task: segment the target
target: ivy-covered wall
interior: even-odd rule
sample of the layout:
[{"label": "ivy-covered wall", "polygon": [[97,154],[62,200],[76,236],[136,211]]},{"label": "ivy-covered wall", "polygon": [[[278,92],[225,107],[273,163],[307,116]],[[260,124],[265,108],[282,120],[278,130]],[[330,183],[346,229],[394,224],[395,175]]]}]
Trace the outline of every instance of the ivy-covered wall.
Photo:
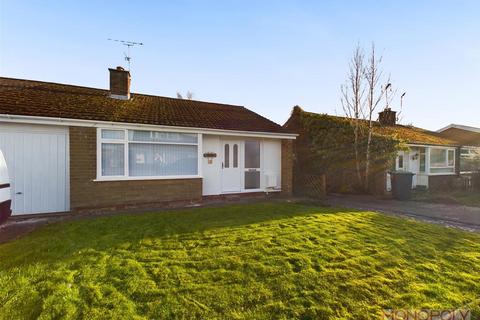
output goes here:
[{"label": "ivy-covered wall", "polygon": [[[284,126],[291,131],[299,134],[294,147],[295,156],[294,171],[294,193],[303,194],[305,187],[301,180],[306,175],[326,175],[326,192],[357,192],[362,190],[362,186],[357,179],[354,143],[354,126],[348,118],[306,112],[296,105],[293,110],[290,118]],[[379,134],[374,132],[371,145],[370,191],[376,193],[383,192],[385,184],[385,171],[391,167],[397,152],[402,146],[401,141],[393,136]],[[368,132],[366,127],[367,123],[363,122],[361,126],[359,141],[359,157],[363,175],[364,172]]]}]

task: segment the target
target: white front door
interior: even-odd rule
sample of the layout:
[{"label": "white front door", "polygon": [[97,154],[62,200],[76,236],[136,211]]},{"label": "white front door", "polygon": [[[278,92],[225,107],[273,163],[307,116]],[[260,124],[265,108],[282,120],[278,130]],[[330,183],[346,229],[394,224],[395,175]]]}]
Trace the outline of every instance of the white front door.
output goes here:
[{"label": "white front door", "polygon": [[242,181],[241,177],[242,171],[240,163],[241,156],[242,150],[242,140],[222,140],[222,181],[222,192],[227,193],[242,192]]},{"label": "white front door", "polygon": [[418,174],[420,169],[419,154],[418,150],[416,149],[415,149],[411,151],[410,152],[408,156],[410,157],[409,161],[409,171],[415,174],[413,176],[412,179],[412,188],[416,188],[417,184]]},{"label": "white front door", "polygon": [[68,191],[69,186],[68,175],[68,128],[26,125],[13,125],[0,123],[0,148],[4,155],[9,173],[11,187],[13,215],[69,211]]}]

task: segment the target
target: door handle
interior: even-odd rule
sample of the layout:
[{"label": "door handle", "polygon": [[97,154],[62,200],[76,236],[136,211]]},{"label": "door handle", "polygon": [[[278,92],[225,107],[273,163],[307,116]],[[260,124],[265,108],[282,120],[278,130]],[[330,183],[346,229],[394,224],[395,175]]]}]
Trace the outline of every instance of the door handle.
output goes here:
[{"label": "door handle", "polygon": [[16,192],[17,195],[21,195],[23,193],[21,192]]},{"label": "door handle", "polygon": [[222,160],[222,169],[224,169],[224,162]]}]

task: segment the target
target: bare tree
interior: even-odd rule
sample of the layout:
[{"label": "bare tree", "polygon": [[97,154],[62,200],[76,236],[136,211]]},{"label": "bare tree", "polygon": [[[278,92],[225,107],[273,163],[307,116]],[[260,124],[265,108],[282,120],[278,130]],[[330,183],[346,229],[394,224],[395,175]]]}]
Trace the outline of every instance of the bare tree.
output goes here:
[{"label": "bare tree", "polygon": [[375,44],[372,43],[371,51],[368,59],[367,66],[364,71],[364,75],[367,85],[366,113],[365,117],[368,124],[368,134],[367,138],[364,183],[365,190],[367,191],[369,187],[369,180],[371,161],[371,147],[374,128],[373,123],[373,116],[384,95],[387,99],[386,101],[387,107],[389,102],[386,92],[391,85],[389,81],[386,86],[382,87],[380,82],[382,78],[383,71],[379,67],[383,57],[377,57],[375,49]]},{"label": "bare tree", "polygon": [[363,80],[365,71],[364,66],[364,54],[360,45],[357,45],[349,65],[349,71],[346,84],[341,86],[341,91],[342,95],[341,100],[342,106],[347,118],[350,120],[354,127],[354,148],[357,178],[360,185],[362,185],[361,165],[359,139],[361,127],[362,116],[364,112],[365,103],[364,98],[365,88]]},{"label": "bare tree", "polygon": [[[188,100],[192,100],[194,95],[194,93],[189,90],[186,92],[185,99]],[[178,99],[184,99],[183,95],[179,92],[177,92],[176,95]]]},{"label": "bare tree", "polygon": [[[374,123],[374,114],[384,102],[383,108],[388,108],[396,94],[396,90],[392,90],[392,86],[390,82],[390,76],[385,80],[381,67],[382,57],[377,55],[375,44],[372,43],[371,50],[366,59],[361,47],[357,45],[350,63],[348,76],[346,84],[341,87],[342,96],[341,99],[342,106],[347,118],[350,120],[354,128],[354,147],[357,177],[359,184],[365,191],[369,191],[369,180],[371,172],[372,152],[372,142],[375,128]],[[363,138],[366,133],[366,145],[364,150]]]}]

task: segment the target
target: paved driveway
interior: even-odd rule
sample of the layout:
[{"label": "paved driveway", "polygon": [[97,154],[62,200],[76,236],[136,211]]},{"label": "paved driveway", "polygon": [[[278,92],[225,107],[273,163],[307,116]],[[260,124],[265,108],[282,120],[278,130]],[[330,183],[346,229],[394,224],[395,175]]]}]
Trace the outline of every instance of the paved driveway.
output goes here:
[{"label": "paved driveway", "polygon": [[458,228],[470,231],[480,232],[480,207],[470,207],[461,205],[441,204],[413,201],[400,201],[387,199],[383,199],[372,196],[358,195],[330,195],[327,200],[330,205],[374,211],[390,214],[401,215]]}]

